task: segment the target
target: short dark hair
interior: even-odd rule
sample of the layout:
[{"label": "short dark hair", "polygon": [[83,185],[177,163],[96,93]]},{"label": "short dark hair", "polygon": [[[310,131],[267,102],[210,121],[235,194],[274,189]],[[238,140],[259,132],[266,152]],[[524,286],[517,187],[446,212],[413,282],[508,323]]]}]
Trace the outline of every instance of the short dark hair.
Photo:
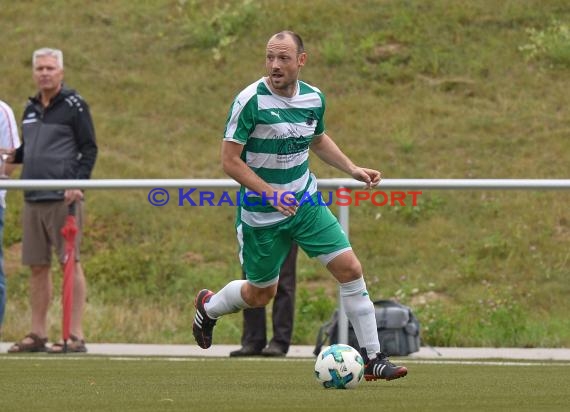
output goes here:
[{"label": "short dark hair", "polygon": [[304,45],[302,38],[296,33],[292,31],[286,30],[284,30],[274,35],[274,37],[280,40],[284,39],[286,36],[290,36],[294,41],[296,45],[298,54],[305,52]]}]

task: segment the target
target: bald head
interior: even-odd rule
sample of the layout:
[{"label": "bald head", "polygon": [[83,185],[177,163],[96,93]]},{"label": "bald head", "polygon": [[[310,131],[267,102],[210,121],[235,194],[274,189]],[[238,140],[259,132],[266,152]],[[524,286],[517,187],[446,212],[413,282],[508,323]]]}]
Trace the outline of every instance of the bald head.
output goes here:
[{"label": "bald head", "polygon": [[274,40],[281,41],[288,39],[291,39],[295,45],[297,54],[303,53],[305,51],[303,41],[301,37],[296,33],[292,31],[285,30],[275,34],[269,39],[269,42],[276,41]]}]

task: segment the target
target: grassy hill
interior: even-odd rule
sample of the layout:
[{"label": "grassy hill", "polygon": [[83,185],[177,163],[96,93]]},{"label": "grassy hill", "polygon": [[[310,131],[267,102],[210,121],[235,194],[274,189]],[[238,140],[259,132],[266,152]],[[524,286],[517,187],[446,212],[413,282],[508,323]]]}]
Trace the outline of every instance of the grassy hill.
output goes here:
[{"label": "grassy hill", "polygon": [[[0,96],[21,116],[26,97],[32,94],[31,55],[36,47],[57,47],[63,49],[67,84],[79,90],[92,107],[100,150],[93,178],[225,178],[219,162],[220,141],[229,105],[237,92],[264,74],[264,48],[268,37],[284,28],[301,33],[310,57],[301,78],[318,86],[327,95],[327,131],[356,163],[382,170],[385,178],[568,178],[570,161],[570,127],[568,83],[570,71],[570,6],[566,0],[534,1],[447,0],[435,1],[195,1],[173,0],[125,2],[116,0],[100,2],[30,0],[25,2],[1,2],[0,15],[4,46],[0,58]],[[376,207],[369,204],[351,208],[350,236],[363,265],[372,298],[394,298],[413,307],[422,323],[424,343],[433,345],[570,346],[570,252],[570,194],[566,191],[424,191],[417,207]],[[145,190],[94,190],[87,193],[88,222],[82,255],[90,287],[85,329],[89,341],[193,343],[190,331],[193,295],[203,287],[217,288],[240,275],[231,207],[150,207]],[[330,315],[336,303],[336,286],[322,266],[303,255],[299,259],[299,281],[294,344],[313,344],[317,327]],[[15,340],[28,332],[27,269],[19,265],[22,193],[10,191],[5,236],[9,297],[3,340]],[[241,315],[231,315],[216,327],[216,342],[237,343],[241,332]],[[346,177],[313,157],[312,168],[319,178]],[[59,298],[55,295],[50,339],[59,337]]]}]

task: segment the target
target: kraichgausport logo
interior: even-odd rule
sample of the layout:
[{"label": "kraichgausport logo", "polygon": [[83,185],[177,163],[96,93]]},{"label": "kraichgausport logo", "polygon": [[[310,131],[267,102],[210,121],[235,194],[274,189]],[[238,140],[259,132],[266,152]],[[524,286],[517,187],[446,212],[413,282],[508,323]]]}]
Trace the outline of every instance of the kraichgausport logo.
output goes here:
[{"label": "kraichgausport logo", "polygon": [[[300,194],[289,191],[285,192],[259,193],[253,191],[235,192],[222,191],[217,193],[213,191],[199,190],[195,188],[176,188],[176,193],[173,197],[178,207],[187,206],[197,207],[202,206],[275,206],[280,203],[287,206],[293,205],[293,201],[288,199],[288,195],[293,195],[298,206],[306,205],[315,206],[329,206],[333,204],[339,206],[358,206],[367,202],[379,207],[386,206],[418,206],[418,196],[422,195],[422,191],[393,191],[363,190],[353,190],[346,188],[340,188],[333,191],[318,191],[312,195],[307,192]],[[163,188],[154,188],[149,191],[147,199],[152,206],[165,206],[170,202],[171,198],[169,191]]]}]

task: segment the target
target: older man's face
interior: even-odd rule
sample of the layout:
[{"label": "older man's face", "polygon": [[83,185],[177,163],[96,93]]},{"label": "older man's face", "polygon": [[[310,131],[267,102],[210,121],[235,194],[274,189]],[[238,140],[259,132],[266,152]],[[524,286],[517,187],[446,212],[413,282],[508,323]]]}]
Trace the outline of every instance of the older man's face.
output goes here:
[{"label": "older man's face", "polygon": [[33,70],[33,78],[38,89],[42,92],[52,92],[57,90],[60,86],[63,80],[63,68],[60,67],[55,56],[39,56],[36,60]]}]

